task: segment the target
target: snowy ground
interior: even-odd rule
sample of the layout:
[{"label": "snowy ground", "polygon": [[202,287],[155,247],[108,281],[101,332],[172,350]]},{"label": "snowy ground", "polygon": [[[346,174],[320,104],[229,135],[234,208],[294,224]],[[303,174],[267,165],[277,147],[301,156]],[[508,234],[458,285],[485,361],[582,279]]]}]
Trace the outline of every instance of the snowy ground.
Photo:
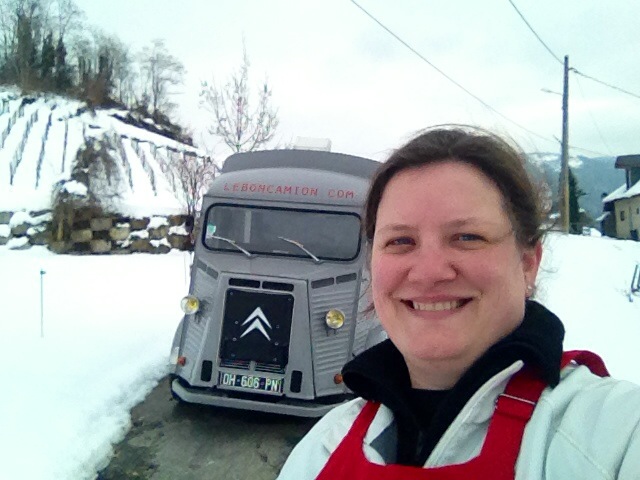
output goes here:
[{"label": "snowy ground", "polygon": [[[73,480],[94,478],[96,471],[108,461],[112,443],[122,439],[129,426],[129,412],[168,371],[167,360],[172,338],[180,317],[179,301],[187,289],[188,254],[82,257],[53,255],[43,248],[15,252],[0,246],[0,351],[4,352],[3,393],[0,402],[0,480]],[[562,318],[567,329],[566,348],[590,348],[604,357],[613,375],[640,384],[640,295],[629,301],[629,287],[635,263],[640,261],[640,243],[602,238],[553,235],[547,242],[537,297]],[[40,292],[41,269],[44,288],[44,338],[41,337]]]},{"label": "snowy ground", "polygon": [[[93,257],[57,256],[40,247],[26,251],[12,251],[0,246],[0,351],[4,352],[3,393],[0,403],[0,480],[91,479],[111,454],[111,443],[123,437],[129,427],[129,413],[168,371],[167,360],[174,332],[181,316],[179,301],[187,289],[188,254],[109,256]],[[47,271],[43,277],[44,293],[44,338],[41,338],[40,311],[40,269]]]}]

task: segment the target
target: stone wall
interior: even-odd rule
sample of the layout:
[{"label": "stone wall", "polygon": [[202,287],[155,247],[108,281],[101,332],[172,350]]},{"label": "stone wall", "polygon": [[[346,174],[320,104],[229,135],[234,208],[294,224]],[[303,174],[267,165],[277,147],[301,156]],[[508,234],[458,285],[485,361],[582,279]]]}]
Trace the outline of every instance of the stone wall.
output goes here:
[{"label": "stone wall", "polygon": [[[185,215],[156,216],[141,218],[126,217],[119,215],[108,215],[92,216],[90,211],[75,211],[72,225],[66,227],[64,233],[52,221],[51,211],[29,212],[20,212],[0,212],[0,245],[12,249],[26,249],[34,245],[46,245],[55,253],[88,254],[168,253],[171,249],[192,250],[192,245],[190,233],[191,219]],[[62,240],[57,240],[57,236],[62,236]]]}]

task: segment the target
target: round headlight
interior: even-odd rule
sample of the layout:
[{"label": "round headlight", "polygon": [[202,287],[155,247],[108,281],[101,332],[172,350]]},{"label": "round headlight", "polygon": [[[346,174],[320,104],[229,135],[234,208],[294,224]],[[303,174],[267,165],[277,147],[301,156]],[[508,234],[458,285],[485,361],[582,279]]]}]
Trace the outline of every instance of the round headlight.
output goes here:
[{"label": "round headlight", "polygon": [[332,309],[327,312],[325,319],[326,324],[329,328],[333,329],[337,329],[341,328],[344,324],[345,316],[343,312],[337,309]]},{"label": "round headlight", "polygon": [[186,295],[181,301],[181,307],[182,311],[186,314],[194,314],[199,310],[200,304],[199,300],[195,296],[191,295]]}]

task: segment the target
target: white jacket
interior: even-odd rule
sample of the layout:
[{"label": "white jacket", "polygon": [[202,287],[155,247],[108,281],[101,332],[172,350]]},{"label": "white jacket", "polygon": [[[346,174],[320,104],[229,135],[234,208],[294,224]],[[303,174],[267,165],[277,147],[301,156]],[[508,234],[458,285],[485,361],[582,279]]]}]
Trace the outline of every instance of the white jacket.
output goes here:
[{"label": "white jacket", "polygon": [[[526,428],[516,466],[516,480],[640,480],[640,387],[633,383],[595,376],[584,366],[571,365],[563,368],[559,385],[552,389],[545,389]],[[523,367],[523,363],[518,361],[489,380],[474,394],[449,427],[428,458],[425,467],[434,467],[466,462],[477,455],[480,451],[497,398],[504,390],[509,378]],[[332,453],[347,433],[366,402],[359,398],[335,408],[322,418],[292,451],[277,480],[298,480],[315,479]],[[393,428],[393,413],[382,404],[364,439],[364,453],[370,462],[385,464],[383,457],[372,444],[388,428]],[[375,446],[382,450],[378,441]],[[387,445],[386,449],[396,447]]]}]

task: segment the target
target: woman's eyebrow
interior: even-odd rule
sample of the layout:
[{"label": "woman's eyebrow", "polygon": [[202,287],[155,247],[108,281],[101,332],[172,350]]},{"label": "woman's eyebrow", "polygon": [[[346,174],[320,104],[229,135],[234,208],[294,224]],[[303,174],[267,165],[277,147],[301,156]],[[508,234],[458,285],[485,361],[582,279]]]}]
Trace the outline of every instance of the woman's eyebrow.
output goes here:
[{"label": "woman's eyebrow", "polygon": [[449,221],[444,223],[445,227],[456,228],[472,226],[502,226],[502,223],[496,221],[492,219],[488,219],[473,217],[467,217]]},{"label": "woman's eyebrow", "polygon": [[378,229],[375,230],[378,232],[395,232],[406,231],[412,229],[412,227],[408,225],[404,224],[388,224]]}]

